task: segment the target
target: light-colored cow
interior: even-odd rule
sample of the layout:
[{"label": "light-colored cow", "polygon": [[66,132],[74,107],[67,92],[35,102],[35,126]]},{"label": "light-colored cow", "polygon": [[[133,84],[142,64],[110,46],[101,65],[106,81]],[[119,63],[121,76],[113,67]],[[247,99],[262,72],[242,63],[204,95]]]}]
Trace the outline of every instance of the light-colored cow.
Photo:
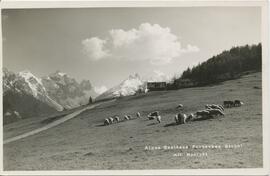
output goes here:
[{"label": "light-colored cow", "polygon": [[129,118],[126,114],[124,117],[124,120],[129,120]]},{"label": "light-colored cow", "polygon": [[204,118],[209,116],[210,114],[208,110],[210,109],[206,110],[201,110],[196,112],[195,114],[197,117],[201,117]]},{"label": "light-colored cow", "polygon": [[159,124],[160,122],[161,124],[161,116],[160,115],[156,117],[156,118]]},{"label": "light-colored cow", "polygon": [[177,108],[183,108],[183,104],[178,104]]},{"label": "light-colored cow", "polygon": [[109,121],[111,125],[112,124],[114,123],[114,119],[111,117],[109,117]]},{"label": "light-colored cow", "polygon": [[183,113],[178,113],[175,117],[176,124],[185,124],[187,119],[187,115]]},{"label": "light-colored cow", "polygon": [[207,104],[204,106],[208,109],[220,109],[218,110],[224,111],[224,109],[221,105],[211,104]]},{"label": "light-colored cow", "polygon": [[224,113],[219,109],[210,109],[208,110],[210,115],[213,116],[217,116],[221,115],[224,116]]}]

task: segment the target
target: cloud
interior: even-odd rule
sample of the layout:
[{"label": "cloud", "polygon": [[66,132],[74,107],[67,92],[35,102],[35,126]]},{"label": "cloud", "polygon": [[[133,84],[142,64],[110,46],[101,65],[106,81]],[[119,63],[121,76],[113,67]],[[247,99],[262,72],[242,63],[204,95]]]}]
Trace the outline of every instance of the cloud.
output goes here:
[{"label": "cloud", "polygon": [[98,60],[107,56],[108,56],[108,51],[105,50],[105,44],[108,42],[105,40],[103,40],[97,37],[92,37],[94,38],[86,39],[82,41],[83,49],[85,53],[90,59],[94,60]]},{"label": "cloud", "polygon": [[154,73],[159,77],[164,77],[166,75],[164,73],[158,70],[154,70]]},{"label": "cloud", "polygon": [[196,46],[195,46],[188,44],[187,47],[188,48],[182,49],[183,54],[184,53],[193,52],[197,52],[201,50]]},{"label": "cloud", "polygon": [[[84,40],[83,44],[85,49],[90,57],[94,60],[103,59],[108,58],[108,56],[119,59],[134,60],[143,60],[148,61],[152,64],[157,65],[167,64],[171,62],[174,58],[179,57],[182,53],[195,52],[199,51],[199,48],[197,46],[187,45],[187,48],[182,48],[179,40],[177,36],[171,32],[170,28],[166,27],[162,27],[157,24],[143,23],[136,29],[131,29],[126,31],[122,29],[113,29],[109,31],[109,35],[108,42],[103,40],[96,37]],[[107,47],[104,46],[107,42]]]},{"label": "cloud", "polygon": [[100,95],[101,94],[107,91],[108,90],[106,86],[102,86],[100,87],[95,87],[94,90],[96,93]]},{"label": "cloud", "polygon": [[130,44],[135,41],[138,37],[138,33],[137,30],[133,29],[129,31],[125,31],[121,29],[113,29],[109,32],[112,39],[113,45],[114,47],[118,48],[126,45],[126,46]]},{"label": "cloud", "polygon": [[169,82],[172,78],[171,76],[167,75],[159,70],[154,70],[153,72],[153,76],[151,76],[151,77],[147,79],[147,81],[158,82]]}]

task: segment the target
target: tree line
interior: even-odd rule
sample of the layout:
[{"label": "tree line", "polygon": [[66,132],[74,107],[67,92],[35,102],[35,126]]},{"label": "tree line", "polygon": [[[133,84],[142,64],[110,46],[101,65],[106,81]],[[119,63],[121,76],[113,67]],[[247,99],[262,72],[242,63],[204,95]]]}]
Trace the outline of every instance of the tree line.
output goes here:
[{"label": "tree line", "polygon": [[199,86],[211,84],[239,77],[241,73],[252,70],[255,71],[261,71],[262,67],[262,56],[261,43],[255,45],[247,45],[238,47],[234,47],[229,50],[221,52],[222,53],[212,57],[206,61],[198,64],[199,65],[194,66],[183,71],[181,77],[173,79],[172,83],[168,84],[168,89],[177,89],[182,87],[186,87]]}]

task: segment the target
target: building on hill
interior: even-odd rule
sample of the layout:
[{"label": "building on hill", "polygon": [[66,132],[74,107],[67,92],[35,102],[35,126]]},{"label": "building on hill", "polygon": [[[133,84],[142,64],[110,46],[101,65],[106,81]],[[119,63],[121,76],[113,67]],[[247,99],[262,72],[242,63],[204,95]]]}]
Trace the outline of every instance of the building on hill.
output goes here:
[{"label": "building on hill", "polygon": [[148,91],[157,91],[166,90],[166,84],[167,86],[166,82],[147,82],[147,87]]}]

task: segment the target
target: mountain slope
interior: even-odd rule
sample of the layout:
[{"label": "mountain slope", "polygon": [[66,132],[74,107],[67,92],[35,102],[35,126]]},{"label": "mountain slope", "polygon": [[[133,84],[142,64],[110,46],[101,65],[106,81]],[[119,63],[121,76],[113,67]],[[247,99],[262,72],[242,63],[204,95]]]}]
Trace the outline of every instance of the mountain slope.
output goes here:
[{"label": "mountain slope", "polygon": [[50,97],[61,105],[64,109],[69,109],[83,105],[88,103],[89,97],[90,97],[92,93],[90,91],[92,88],[90,81],[83,80],[80,84],[75,79],[68,76],[67,74],[58,71],[52,74],[51,74],[47,77],[42,78],[42,82]]},{"label": "mountain slope", "polygon": [[22,118],[26,118],[38,116],[46,114],[51,114],[57,111],[52,107],[45,103],[39,100],[33,96],[28,94],[24,94],[19,92],[9,91],[7,91],[3,97],[3,118],[4,116],[3,123],[5,124],[10,123]]},{"label": "mountain slope", "polygon": [[124,96],[134,95],[139,89],[143,89],[145,87],[145,83],[140,77],[138,74],[133,75],[135,76],[130,75],[127,79],[123,81],[118,85],[108,90],[96,98],[96,100],[108,99],[113,98]]},{"label": "mountain slope", "polygon": [[49,105],[50,106],[59,111],[63,110],[63,107],[55,101],[49,97],[49,96],[41,80],[34,75],[29,71],[27,70],[20,72],[17,74],[14,73],[5,68],[3,70],[3,82],[4,96],[7,91],[11,91],[15,93],[25,94],[30,95],[42,102]]},{"label": "mountain slope", "polygon": [[54,112],[55,110],[60,111],[77,107],[88,103],[89,97],[93,95],[93,90],[90,81],[84,80],[79,83],[73,78],[70,77],[66,74],[58,71],[48,76],[43,78],[39,78],[27,70],[18,73],[14,73],[6,68],[3,68],[3,84],[4,112],[4,116],[8,116],[10,118],[11,116],[23,118],[31,116],[36,116],[45,112]]}]

